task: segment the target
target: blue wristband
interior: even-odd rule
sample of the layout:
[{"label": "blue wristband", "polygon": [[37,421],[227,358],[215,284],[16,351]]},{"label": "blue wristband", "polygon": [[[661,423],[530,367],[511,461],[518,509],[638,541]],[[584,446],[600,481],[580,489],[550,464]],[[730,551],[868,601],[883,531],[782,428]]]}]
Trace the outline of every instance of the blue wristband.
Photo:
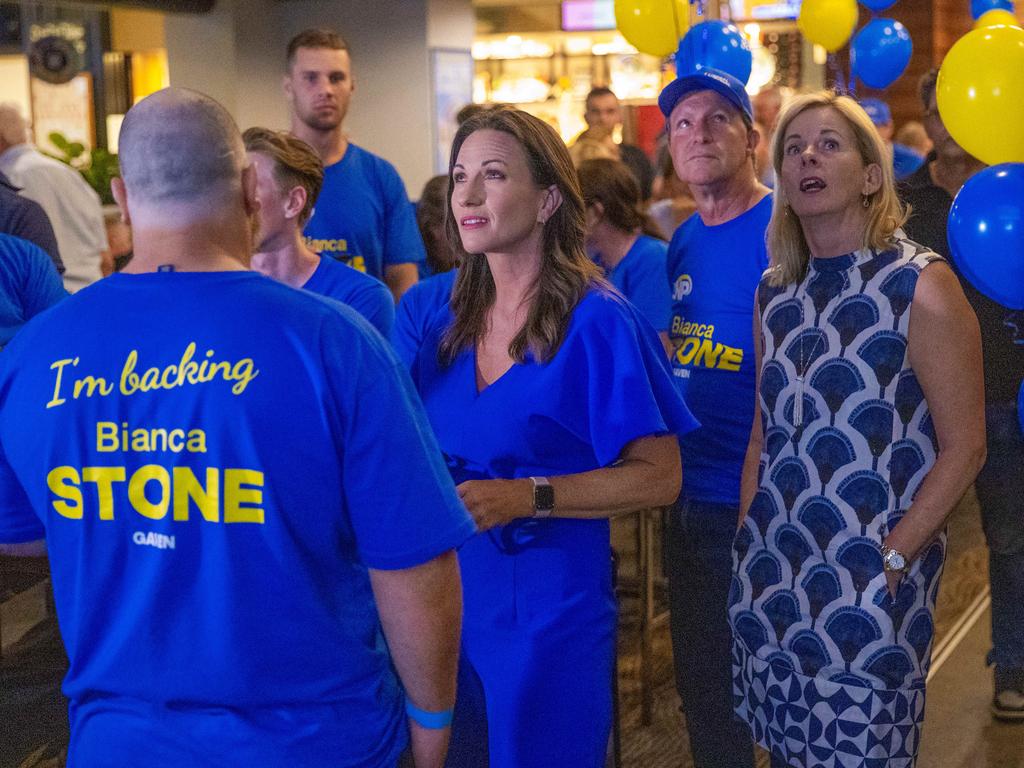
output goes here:
[{"label": "blue wristband", "polygon": [[453,718],[453,708],[438,712],[431,712],[420,709],[413,704],[408,698],[406,698],[405,709],[409,718],[425,729],[434,730],[439,730],[450,726]]}]

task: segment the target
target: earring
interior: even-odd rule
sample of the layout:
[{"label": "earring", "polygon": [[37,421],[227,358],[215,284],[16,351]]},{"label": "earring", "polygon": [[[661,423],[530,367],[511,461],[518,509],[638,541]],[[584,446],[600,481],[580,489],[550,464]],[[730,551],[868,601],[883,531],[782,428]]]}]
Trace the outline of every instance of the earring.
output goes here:
[{"label": "earring", "polygon": [[870,207],[870,197],[866,195],[865,195],[863,196],[862,197],[862,207],[866,209]]}]

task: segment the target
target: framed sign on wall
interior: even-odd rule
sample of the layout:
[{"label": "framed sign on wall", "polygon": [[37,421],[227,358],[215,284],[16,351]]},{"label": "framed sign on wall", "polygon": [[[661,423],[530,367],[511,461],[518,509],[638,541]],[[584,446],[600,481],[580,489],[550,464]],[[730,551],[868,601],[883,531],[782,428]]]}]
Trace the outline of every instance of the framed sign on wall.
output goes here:
[{"label": "framed sign on wall", "polygon": [[462,107],[472,102],[474,73],[475,67],[470,50],[434,48],[430,52],[430,62],[435,140],[435,174],[447,173],[451,146],[457,127],[456,115]]}]

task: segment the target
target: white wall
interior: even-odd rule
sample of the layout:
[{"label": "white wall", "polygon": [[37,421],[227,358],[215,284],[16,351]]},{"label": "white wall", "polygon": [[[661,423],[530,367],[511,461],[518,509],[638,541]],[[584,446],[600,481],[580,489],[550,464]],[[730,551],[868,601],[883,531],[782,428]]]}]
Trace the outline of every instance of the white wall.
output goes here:
[{"label": "white wall", "polygon": [[351,48],[356,91],[344,126],[354,142],[388,159],[398,169],[412,198],[417,198],[424,183],[433,175],[434,134],[428,47],[471,48],[474,18],[470,0],[219,0],[209,15],[167,15],[166,32],[171,85],[195,88],[219,100],[231,111],[242,128],[257,124],[272,127],[288,127],[288,111],[280,88],[287,40],[306,27],[321,25],[333,28],[345,37]]}]

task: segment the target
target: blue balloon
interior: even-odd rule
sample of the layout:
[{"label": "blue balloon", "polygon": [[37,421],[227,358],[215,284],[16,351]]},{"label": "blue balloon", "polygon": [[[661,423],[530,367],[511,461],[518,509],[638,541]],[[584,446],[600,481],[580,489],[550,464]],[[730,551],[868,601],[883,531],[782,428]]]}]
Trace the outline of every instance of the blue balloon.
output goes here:
[{"label": "blue balloon", "polygon": [[873,89],[885,89],[903,74],[909,64],[913,49],[911,38],[905,26],[895,20],[883,18],[876,18],[867,23],[856,35],[851,44],[851,70],[860,80]]},{"label": "blue balloon", "polygon": [[680,42],[675,58],[677,77],[704,68],[712,68],[727,72],[746,84],[750,76],[752,67],[752,56],[748,41],[734,25],[720,20],[709,20],[692,26]]},{"label": "blue balloon", "polygon": [[877,12],[883,11],[895,4],[896,0],[861,0],[861,2],[864,6],[872,11]]},{"label": "blue balloon", "polygon": [[992,10],[999,9],[1013,11],[1013,4],[1012,0],[971,0],[971,17],[976,20],[985,13]]},{"label": "blue balloon", "polygon": [[977,289],[1000,304],[1015,310],[1024,309],[1024,163],[1008,163],[989,167],[972,176],[958,192],[950,210],[948,222],[948,237],[951,252],[958,268]]},{"label": "blue balloon", "polygon": [[1018,413],[1022,434],[1024,434],[1024,380],[1022,382],[1018,398]]}]

